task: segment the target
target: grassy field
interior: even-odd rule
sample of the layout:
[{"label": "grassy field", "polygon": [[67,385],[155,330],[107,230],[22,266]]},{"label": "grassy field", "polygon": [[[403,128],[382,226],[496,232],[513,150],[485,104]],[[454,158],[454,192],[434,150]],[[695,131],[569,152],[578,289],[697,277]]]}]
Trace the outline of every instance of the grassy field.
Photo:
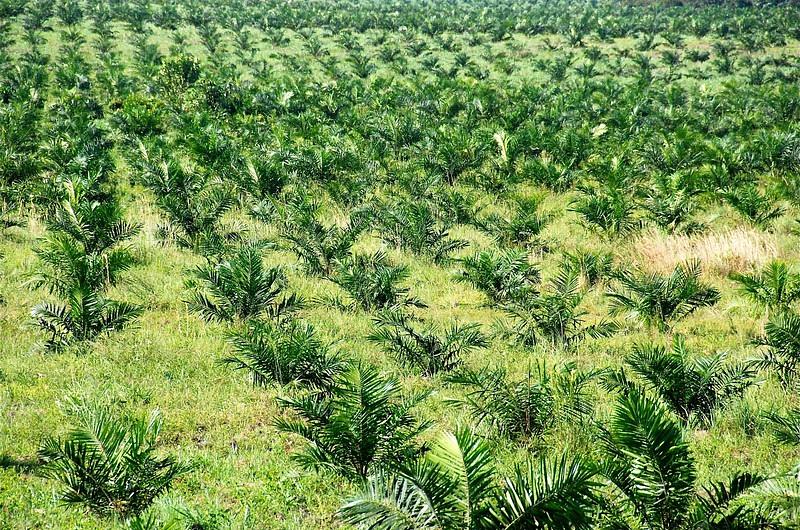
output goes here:
[{"label": "grassy field", "polygon": [[[191,528],[347,528],[335,512],[361,486],[331,470],[308,470],[292,459],[305,442],[274,424],[293,415],[279,400],[302,393],[300,385],[253,386],[250,375],[220,362],[232,352],[225,336],[245,323],[207,321],[188,307],[192,270],[228,259],[238,242],[212,253],[182,247],[160,230],[173,222],[144,178],[138,140],[155,156],[173,157],[203,176],[203,187],[222,186],[236,198],[217,225],[263,243],[264,265],[286,270],[287,290],[306,300],[296,317],[313,325],[320,340],[336,352],[398,378],[405,393],[431,392],[414,413],[433,423],[418,440],[431,442],[441,433],[469,425],[486,438],[503,474],[527,459],[568,452],[599,462],[598,431],[614,415],[620,396],[598,377],[586,387],[591,413],[577,422],[550,418],[544,433],[513,440],[476,421],[466,406],[451,404],[465,393],[443,373],[427,376],[371,339],[378,311],[346,308],[329,299],[351,300],[332,278],[310,274],[286,235],[285,205],[305,190],[322,204],[317,218],[326,226],[346,223],[352,212],[372,206],[373,215],[346,255],[385,251],[391,263],[407,267],[408,277],[399,282],[427,307],[406,310],[443,329],[454,323],[477,324],[489,343],[461,354],[464,368],[501,367],[520,380],[541,364],[552,370],[572,361],[581,370],[622,368],[634,345],[683,337],[692,357],[727,351],[726,363],[747,362],[765,353],[753,340],[763,335],[769,318],[795,305],[768,311],[743,292],[730,273],[754,273],[777,259],[797,271],[800,209],[797,84],[800,43],[790,31],[796,8],[640,8],[616,14],[613,7],[570,7],[559,22],[543,22],[541,31],[518,27],[493,40],[475,10],[465,10],[463,29],[444,27],[427,34],[413,26],[415,4],[399,5],[396,27],[359,27],[351,17],[373,8],[368,3],[325,7],[309,2],[307,19],[275,21],[280,6],[241,5],[243,28],[223,27],[239,4],[229,3],[200,26],[218,28],[220,43],[211,50],[188,16],[195,4],[180,5],[177,29],[158,24],[159,3],[151,4],[151,20],[140,29],[123,20],[127,2],[81,6],[81,21],[67,26],[62,2],[37,32],[36,48],[25,35],[26,16],[38,3],[30,2],[3,21],[2,87],[2,194],[9,222],[0,242],[0,528],[124,528],[127,523],[61,503],[62,483],[40,476],[37,452],[45,436],[64,436],[77,421],[80,404],[106,408],[122,418],[159,410],[164,420],[158,451],[193,465],[149,511],[160,524]],[[37,250],[54,230],[50,221],[62,200],[61,182],[82,165],[57,156],[65,100],[75,107],[96,100],[102,115],[92,120],[110,142],[105,178],[128,220],[142,226],[129,245],[135,262],[106,296],[140,306],[142,315],[120,330],[50,351],[30,310],[40,302],[59,298],[30,284],[43,265]],[[482,291],[462,280],[463,260],[479,251],[517,249],[542,273],[532,298],[547,295],[568,254],[609,255],[614,263],[593,285],[580,280],[585,323],[615,322],[615,333],[566,346],[545,340],[528,346],[503,331],[512,320],[511,303],[492,303]],[[741,470],[778,478],[798,465],[799,446],[778,442],[766,414],[800,406],[795,388],[764,367],[744,392],[714,407],[712,421],[679,421],[697,468],[697,485],[724,479]],[[620,289],[615,270],[665,274],[691,260],[700,260],[701,280],[719,291],[719,300],[659,329],[626,312],[612,314],[609,293]],[[387,242],[380,211],[403,199],[434,206],[436,223],[465,245],[438,261]],[[515,198],[531,198],[548,222],[534,238],[510,242],[497,239],[481,220],[492,214],[512,220]],[[268,161],[277,152],[287,156],[276,166],[256,166],[286,177],[281,190],[260,195],[243,184],[244,159]],[[659,226],[654,199],[665,181],[691,196],[679,226]],[[14,132],[18,108],[35,99],[41,102],[32,126],[40,128],[33,147],[20,147]],[[168,84],[170,59],[197,57],[201,80],[174,91]],[[607,229],[577,211],[589,197],[621,197]],[[95,22],[100,5],[109,9],[110,49],[103,51]],[[36,170],[17,180],[10,161],[18,154],[36,161]],[[471,150],[479,154],[451,180],[447,166]],[[748,217],[738,198],[754,191],[762,201]],[[467,135],[466,143],[441,152],[451,130]],[[453,220],[454,203],[439,198],[455,196],[466,204],[464,218]],[[568,21],[590,16],[578,43]],[[734,19],[733,29],[696,33],[692,19],[718,29]],[[529,16],[556,21],[551,9],[534,4]],[[548,170],[570,176],[564,187],[547,180]],[[601,21],[618,28],[619,36],[599,37]],[[368,57],[370,70],[358,76],[354,57]],[[253,45],[246,50],[235,38],[245,31]],[[769,208],[781,208],[767,221],[755,218]],[[692,53],[709,53],[708,61],[690,60]],[[317,26],[329,10],[337,18]],[[44,81],[34,81],[33,70],[46,73]],[[154,126],[131,127],[137,118]],[[265,29],[261,10],[273,19]],[[771,148],[782,137],[786,148]],[[663,528],[631,524],[624,528]]]}]

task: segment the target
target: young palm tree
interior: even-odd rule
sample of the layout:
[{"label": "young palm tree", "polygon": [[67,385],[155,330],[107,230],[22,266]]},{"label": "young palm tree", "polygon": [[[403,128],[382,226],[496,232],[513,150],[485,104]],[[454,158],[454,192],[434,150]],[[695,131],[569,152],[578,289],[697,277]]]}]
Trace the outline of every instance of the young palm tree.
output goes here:
[{"label": "young palm tree", "polygon": [[800,446],[800,408],[795,408],[789,411],[787,415],[781,415],[774,412],[764,415],[772,425],[775,438],[782,443],[795,446]]},{"label": "young palm tree", "polygon": [[753,185],[738,187],[722,194],[722,198],[737,211],[757,226],[764,228],[768,228],[775,220],[783,214],[785,210],[779,206],[775,206],[773,200],[763,194]]},{"label": "young palm tree", "polygon": [[646,192],[644,205],[648,218],[660,228],[672,234],[679,233],[686,234],[696,232],[703,226],[692,219],[698,209],[694,199],[695,192],[688,190],[679,173],[671,176],[656,176],[653,187]]},{"label": "young palm tree", "polygon": [[700,281],[701,269],[698,261],[677,266],[669,276],[654,273],[634,272],[623,270],[615,272],[614,277],[620,286],[606,294],[612,300],[612,310],[619,313],[626,311],[642,320],[647,326],[654,326],[662,330],[667,330],[673,322],[687,316],[702,307],[714,305],[721,297],[718,290]]},{"label": "young palm tree", "polygon": [[553,345],[568,348],[572,347],[587,337],[597,338],[612,335],[618,327],[614,322],[602,321],[592,325],[584,325],[584,318],[587,313],[580,308],[584,295],[579,286],[579,273],[572,268],[562,268],[557,275],[550,283],[550,289],[537,297],[509,305],[506,310],[513,320],[509,331],[522,345],[531,346],[546,341]]},{"label": "young palm tree", "polygon": [[292,321],[281,327],[269,321],[257,320],[250,320],[244,328],[235,330],[228,334],[228,342],[234,350],[234,355],[223,359],[223,363],[251,373],[254,386],[265,386],[273,382],[283,385],[295,382],[319,389],[329,388],[337,376],[346,369],[347,363],[339,356],[330,352],[327,346],[316,337],[314,330],[309,324]]},{"label": "young palm tree", "polygon": [[[672,350],[668,352],[662,345],[656,344],[635,345],[632,354],[627,357],[626,362],[636,374],[645,380],[647,384],[677,416],[687,423],[696,418],[701,424],[709,425],[714,411],[727,402],[742,395],[754,382],[755,370],[751,363],[726,364],[723,352],[691,360],[683,336],[674,336]],[[626,384],[622,375],[622,385]]]},{"label": "young palm tree", "polygon": [[584,224],[593,229],[614,236],[629,234],[641,227],[641,221],[635,217],[636,208],[635,203],[631,200],[627,190],[617,189],[610,187],[602,187],[597,189],[584,190],[582,198],[574,202],[572,210],[580,215]]},{"label": "young palm tree", "polygon": [[151,158],[144,146],[140,144],[143,170],[141,178],[143,184],[153,192],[157,206],[163,211],[167,218],[167,223],[160,228],[160,235],[165,239],[174,241],[180,246],[207,256],[221,254],[233,242],[240,241],[241,237],[240,231],[228,231],[222,224],[222,216],[235,206],[236,197],[230,188],[220,183],[211,181],[206,175],[198,171],[185,168],[175,160],[163,161],[159,162]]},{"label": "young palm tree", "polygon": [[31,308],[31,316],[41,329],[49,335],[44,346],[49,350],[60,350],[76,342],[92,341],[103,333],[120,330],[143,313],[141,308],[128,303],[109,300],[97,291],[84,291],[74,288],[69,291],[65,303],[43,302]]},{"label": "young palm tree", "polygon": [[785,263],[778,261],[772,261],[760,273],[754,274],[733,273],[730,275],[731,279],[738,283],[740,291],[761,306],[766,308],[768,313],[773,310],[786,310],[789,306],[800,298],[800,274],[792,273]]},{"label": "young palm tree", "polygon": [[553,530],[577,530],[590,528],[592,516],[597,499],[595,491],[598,485],[594,480],[594,470],[580,459],[545,459],[518,467],[512,477],[504,478],[501,485],[496,484],[499,478],[494,459],[486,442],[467,429],[453,433],[443,433],[428,454],[419,460],[391,470],[382,470],[370,477],[360,493],[343,505],[339,512],[340,518],[360,529],[385,530],[411,530],[424,528],[434,530],[506,530],[528,528],[545,528]]},{"label": "young palm tree", "polygon": [[379,310],[402,305],[407,306],[426,307],[423,303],[416,298],[408,296],[409,289],[405,287],[400,287],[399,283],[407,279],[409,275],[407,267],[402,265],[393,265],[389,260],[385,252],[379,251],[370,255],[357,254],[339,262],[336,272],[331,279],[349,294],[352,299],[365,311]]},{"label": "young palm tree", "polygon": [[573,422],[580,423],[592,412],[592,403],[586,387],[603,372],[598,370],[586,371],[578,370],[574,363],[569,363],[556,370],[548,371],[543,364],[538,364],[535,370],[529,370],[523,379],[511,380],[504,369],[472,371],[467,369],[448,378],[450,382],[464,386],[466,390],[465,398],[451,401],[455,404],[466,405],[478,424],[488,424],[501,435],[516,439],[536,437],[560,422]]},{"label": "young palm tree", "polygon": [[485,146],[464,129],[460,127],[443,127],[435,133],[433,137],[428,139],[420,158],[425,169],[440,176],[449,184],[454,184],[459,177],[468,170],[479,167],[487,155]]},{"label": "young palm tree", "polygon": [[766,324],[764,330],[764,335],[754,340],[755,344],[767,348],[766,354],[756,362],[756,366],[763,369],[771,369],[776,371],[782,385],[787,386],[796,381],[798,365],[800,361],[800,316],[792,312],[781,312],[773,315]]},{"label": "young palm tree", "polygon": [[367,338],[380,344],[406,364],[419,368],[424,376],[431,376],[441,372],[451,371],[461,365],[464,355],[473,349],[486,347],[488,343],[477,324],[461,325],[455,324],[442,333],[436,326],[428,324],[421,328],[413,323],[413,318],[399,310],[386,310],[375,318],[376,330]]},{"label": "young palm tree", "polygon": [[491,304],[508,303],[525,300],[523,299],[537,295],[537,286],[540,280],[540,271],[530,263],[527,254],[521,251],[513,250],[500,251],[502,252],[481,251],[472,256],[466,257],[460,260],[463,268],[458,280],[469,283],[486,294]]},{"label": "young palm tree", "polygon": [[134,263],[133,257],[124,243],[136,234],[138,227],[124,221],[117,202],[111,196],[101,203],[91,198],[98,192],[99,180],[88,178],[67,180],[65,184],[65,200],[50,214],[48,222],[50,233],[36,251],[42,266],[32,278],[31,285],[37,288],[41,287],[60,298],[63,302],[43,302],[32,308],[31,315],[38,324],[49,336],[45,344],[48,349],[60,349],[72,343],[92,340],[104,332],[118,330],[140,315],[141,309],[131,304],[110,300],[104,295]]},{"label": "young palm tree", "polygon": [[282,296],[286,283],[285,272],[280,268],[264,268],[261,246],[255,243],[250,243],[242,246],[229,258],[216,263],[201,265],[195,269],[192,277],[186,283],[192,294],[188,302],[190,308],[198,313],[206,320],[211,321],[215,320],[231,322],[261,316],[277,319],[281,319],[300,307],[301,301],[296,295]]},{"label": "young palm tree", "polygon": [[680,426],[659,403],[633,389],[620,397],[609,429],[602,435],[602,444],[607,457],[600,466],[600,471],[620,493],[607,517],[607,524],[613,528],[645,528],[655,530],[689,530],[699,528],[771,528],[758,509],[741,504],[740,498],[751,489],[764,482],[765,478],[745,473],[736,475],[727,483],[713,483],[698,490],[696,466]]},{"label": "young palm tree", "polygon": [[365,478],[376,469],[397,464],[411,458],[420,451],[416,438],[431,425],[415,418],[411,411],[426,397],[424,393],[403,398],[398,380],[382,377],[374,367],[358,364],[337,378],[334,385],[327,391],[280,401],[296,413],[297,419],[282,419],[275,422],[279,429],[299,435],[307,440],[306,446],[294,457],[303,467],[314,469],[330,469],[350,478]]},{"label": "young palm tree", "polygon": [[351,215],[348,224],[325,226],[317,218],[320,206],[317,202],[298,201],[287,204],[283,210],[283,220],[281,230],[281,236],[290,243],[290,249],[298,255],[309,274],[329,277],[333,272],[337,261],[345,260],[350,254],[351,247],[366,227],[366,216],[358,213]]},{"label": "young palm tree", "polygon": [[44,476],[59,481],[64,487],[61,498],[65,504],[81,504],[96,514],[104,516],[115,515],[125,519],[139,515],[168,490],[175,479],[190,470],[189,466],[177,462],[172,456],[158,457],[156,446],[162,423],[159,413],[152,413],[149,418],[140,418],[128,421],[121,421],[105,411],[99,410],[84,415],[79,426],[75,427],[64,439],[46,438],[39,450],[39,456],[43,463],[41,470]]},{"label": "young palm tree", "polygon": [[129,249],[122,244],[134,237],[140,230],[140,225],[124,220],[122,210],[117,201],[110,197],[104,197],[102,201],[96,200],[95,196],[102,185],[98,175],[81,178],[72,178],[63,182],[64,198],[57,209],[46,220],[49,231],[66,235],[82,246],[84,254],[100,254],[109,251],[108,262],[130,262],[132,259],[128,253]]},{"label": "young palm tree", "polygon": [[511,216],[507,218],[496,214],[492,214],[476,221],[476,227],[492,236],[500,246],[516,245],[531,246],[539,246],[543,244],[538,239],[541,233],[552,219],[551,215],[539,213],[540,201],[537,199],[517,199],[512,206]]},{"label": "young palm tree", "polygon": [[449,230],[436,217],[432,208],[425,202],[402,201],[394,205],[388,204],[380,204],[374,208],[375,216],[381,236],[388,244],[401,249],[408,250],[418,255],[426,256],[436,263],[444,263],[450,259],[451,254],[467,246],[467,242],[462,240],[449,237]]},{"label": "young palm tree", "polygon": [[569,269],[573,269],[578,272],[583,281],[586,286],[592,287],[610,277],[614,271],[613,256],[607,253],[595,253],[588,251],[580,251],[573,253],[565,253],[561,267]]}]

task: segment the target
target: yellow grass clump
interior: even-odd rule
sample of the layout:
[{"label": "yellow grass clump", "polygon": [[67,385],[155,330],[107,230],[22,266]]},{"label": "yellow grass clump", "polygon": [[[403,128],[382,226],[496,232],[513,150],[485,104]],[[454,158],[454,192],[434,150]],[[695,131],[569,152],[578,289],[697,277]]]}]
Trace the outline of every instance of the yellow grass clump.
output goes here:
[{"label": "yellow grass clump", "polygon": [[655,231],[646,232],[632,244],[633,260],[643,268],[655,272],[670,272],[678,264],[699,259],[704,272],[725,275],[735,271],[744,271],[760,267],[779,256],[776,236],[751,228],[739,227],[725,231],[693,235],[670,235]]}]

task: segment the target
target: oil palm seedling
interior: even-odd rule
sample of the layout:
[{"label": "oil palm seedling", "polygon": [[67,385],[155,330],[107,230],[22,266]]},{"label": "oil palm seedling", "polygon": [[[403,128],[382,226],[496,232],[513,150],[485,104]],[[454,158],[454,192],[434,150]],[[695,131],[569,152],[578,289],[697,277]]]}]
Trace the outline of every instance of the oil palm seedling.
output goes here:
[{"label": "oil palm seedling", "polygon": [[375,210],[375,216],[381,236],[389,245],[405,250],[409,250],[415,254],[428,257],[435,263],[443,263],[450,259],[453,253],[467,246],[467,241],[451,238],[447,227],[436,218],[433,208],[424,202],[401,201],[393,205],[386,204]]},{"label": "oil palm seedling", "polygon": [[794,408],[784,415],[774,412],[765,413],[765,417],[771,425],[774,437],[780,442],[789,445],[796,446],[800,446],[800,409]]},{"label": "oil palm seedling", "polygon": [[701,271],[699,261],[678,265],[670,275],[640,271],[618,270],[612,275],[618,284],[606,293],[611,301],[612,311],[619,313],[626,312],[642,321],[645,325],[668,331],[675,321],[682,319],[701,308],[714,305],[720,298],[720,291],[700,280]]},{"label": "oil palm seedling", "polygon": [[660,177],[656,179],[653,187],[645,192],[644,207],[647,216],[655,225],[669,233],[689,233],[696,232],[702,228],[699,222],[692,220],[698,210],[693,192],[685,187],[680,179],[680,174],[670,177]]},{"label": "oil palm seedling", "polygon": [[128,262],[132,259],[129,254],[129,249],[123,245],[139,232],[140,225],[125,220],[118,201],[111,197],[95,197],[102,184],[98,175],[81,178],[71,178],[63,182],[64,198],[59,206],[46,220],[48,229],[52,232],[63,234],[81,245],[85,254],[97,254],[108,253],[108,262]]},{"label": "oil palm seedling", "polygon": [[[794,1],[648,0],[378,0],[263,2],[247,0],[0,0],[0,316],[2,400],[0,444],[0,527],[103,526],[154,530],[172,526],[220,528],[283,518],[272,526],[443,529],[757,530],[800,527],[800,483],[793,469],[800,329],[794,217],[800,205],[800,60],[794,52],[800,35],[800,10]],[[125,521],[64,516],[49,508],[46,489],[60,484],[27,480],[15,456],[47,421],[48,402],[78,374],[81,395],[105,393],[135,409],[148,402],[186,403],[173,440],[208,463],[190,481],[176,511],[163,496]],[[251,406],[276,394],[287,400],[269,409],[293,427],[265,445],[299,450],[298,486],[289,488],[282,450],[254,455],[268,472],[253,478],[223,447],[252,462],[252,429],[232,432],[262,415]],[[703,259],[704,275],[692,264],[675,269],[674,256],[644,264],[659,248],[688,242]],[[755,487],[746,475],[716,486],[696,477],[725,477],[742,459],[775,478]],[[215,403],[250,384],[240,422],[219,421]],[[720,353],[756,328],[755,365]],[[216,333],[225,377],[208,378],[197,352],[210,348]],[[170,384],[124,385],[96,374],[126,344],[133,358],[113,359],[113,372],[125,381],[168,379]],[[175,283],[165,276],[184,267],[182,297],[196,318],[174,320]],[[38,337],[50,347],[88,353],[82,357],[27,355]],[[145,292],[150,313],[138,329],[116,333],[141,313],[133,295]],[[615,332],[606,305],[625,316],[637,339]],[[176,329],[181,336],[163,342],[163,365],[153,366],[152,341]],[[746,237],[717,244],[737,219],[752,225]],[[211,498],[235,499],[247,510],[219,515]],[[29,296],[40,328],[19,333]],[[40,292],[18,292],[15,283],[30,268]],[[101,510],[113,517],[135,493],[125,491]],[[414,407],[408,391],[421,389],[441,396]],[[370,355],[398,380],[367,373]],[[722,286],[737,290],[733,306],[719,303]],[[319,304],[297,312],[300,289]],[[767,451],[769,432],[791,445]],[[301,476],[310,468],[336,471],[316,478]],[[340,492],[353,497],[334,518]],[[754,388],[755,371],[768,380],[763,390]],[[501,331],[491,338],[485,323],[494,319]],[[556,447],[591,460],[558,457]],[[705,272],[737,270],[722,281]],[[102,478],[91,488],[117,488]],[[150,245],[152,236],[176,249]],[[197,393],[197,379],[214,384]],[[156,446],[157,461],[172,450]],[[494,351],[495,337],[511,342]]]},{"label": "oil palm seedling", "polygon": [[242,156],[240,162],[234,162],[234,170],[226,176],[232,181],[243,197],[249,198],[255,206],[279,195],[282,190],[290,183],[292,176],[285,170],[284,165],[287,154],[280,150],[267,151],[263,148],[257,148],[254,152]]},{"label": "oil palm seedling", "polygon": [[526,346],[534,346],[541,343],[549,344],[557,347],[572,348],[587,337],[596,338],[609,336],[617,330],[616,323],[604,320],[590,325],[584,324],[587,313],[581,306],[585,295],[579,286],[579,273],[570,269],[561,269],[539,296],[508,305],[505,309],[511,319],[511,323],[505,331],[519,343]]},{"label": "oil palm seedling", "polygon": [[461,325],[455,324],[443,331],[433,324],[421,324],[405,312],[390,309],[382,312],[374,319],[376,328],[368,339],[381,345],[405,364],[420,369],[423,375],[430,376],[443,372],[451,371],[463,364],[463,356],[475,349],[486,347],[488,343],[486,338],[480,331],[480,326],[476,324]]},{"label": "oil palm seedling", "polygon": [[754,302],[760,306],[766,308],[768,316],[770,311],[782,311],[787,309],[800,298],[800,275],[791,271],[787,264],[779,261],[772,261],[764,267],[762,271],[754,274],[740,273],[732,273],[729,277],[737,283],[740,291]]},{"label": "oil palm seedling", "polygon": [[195,170],[185,168],[175,160],[160,161],[153,160],[140,143],[143,159],[142,164],[144,168],[141,178],[144,185],[153,192],[156,204],[167,218],[167,223],[160,227],[159,234],[163,239],[174,241],[180,246],[205,255],[217,255],[225,251],[227,247],[241,239],[239,232],[226,230],[222,222],[222,216],[235,206],[235,195],[230,188],[220,183],[211,182],[206,176]]},{"label": "oil palm seedling", "polygon": [[[425,307],[424,303],[414,297],[409,296],[410,289],[400,284],[409,277],[408,267],[401,265],[396,265],[391,262],[385,252],[379,251],[370,255],[356,254],[339,262],[335,274],[331,277],[332,281],[341,287],[352,299],[357,306],[366,311],[379,310],[399,306],[406,306]],[[338,303],[336,305],[348,308],[347,304]]]},{"label": "oil palm seedling", "polygon": [[754,344],[763,347],[766,351],[756,362],[756,367],[775,371],[781,383],[785,387],[795,382],[797,377],[797,370],[800,363],[800,316],[792,312],[782,312],[773,314],[764,326],[764,334],[754,340]]},{"label": "oil palm seedling", "polygon": [[437,131],[433,136],[429,137],[421,153],[423,167],[428,171],[440,175],[447,184],[454,184],[458,178],[468,170],[477,169],[487,156],[486,147],[464,128],[458,127],[445,127]]},{"label": "oil palm seedling", "polygon": [[305,270],[310,274],[328,277],[331,276],[338,262],[346,261],[350,254],[351,247],[366,227],[367,216],[356,212],[352,213],[347,223],[343,225],[335,224],[327,226],[319,220],[320,205],[314,202],[294,201],[280,209],[282,214],[281,235],[289,244],[289,248],[296,253],[304,265]]},{"label": "oil palm seedling", "polygon": [[619,236],[629,234],[643,225],[637,210],[637,204],[632,198],[639,186],[635,176],[631,170],[627,156],[615,156],[609,159],[605,157],[592,163],[591,170],[593,181],[578,185],[580,196],[572,201],[572,210],[580,215],[582,223],[589,228],[609,236]]},{"label": "oil palm seedling", "polygon": [[50,230],[36,251],[41,266],[31,279],[30,285],[35,288],[44,288],[52,295],[58,297],[61,301],[44,301],[32,308],[31,315],[40,328],[48,335],[45,345],[48,349],[57,350],[77,342],[91,341],[103,333],[121,329],[142,313],[136,305],[107,299],[106,293],[135,262],[125,242],[138,232],[138,227],[123,220],[122,213],[112,196],[102,203],[92,200],[98,181],[91,179],[83,181],[76,179],[64,183],[65,198],[49,217],[48,225]]},{"label": "oil palm seedling", "polygon": [[462,386],[465,390],[465,398],[450,400],[453,404],[466,405],[477,425],[485,424],[500,435],[517,440],[526,440],[540,436],[546,431],[566,422],[581,425],[593,409],[588,387],[603,372],[598,370],[583,371],[578,369],[574,363],[569,363],[550,371],[542,364],[528,370],[523,378],[513,378],[503,369],[461,370],[448,377],[449,382]]},{"label": "oil palm seedling", "polygon": [[627,192],[621,189],[607,188],[582,190],[582,196],[573,203],[572,210],[580,215],[585,225],[602,233],[614,236],[627,234],[636,230],[641,226],[640,220],[636,218],[636,206]]},{"label": "oil palm seedling", "polygon": [[491,304],[501,304],[524,300],[537,295],[541,276],[538,268],[531,263],[526,253],[522,251],[512,249],[498,252],[489,250],[480,251],[473,255],[461,259],[462,271],[457,279],[472,285],[484,293]]},{"label": "oil palm seedling", "polygon": [[46,438],[37,452],[42,463],[41,471],[44,476],[55,480],[62,485],[61,499],[65,504],[80,505],[101,516],[114,516],[126,519],[138,516],[158,498],[168,491],[176,479],[190,470],[190,466],[179,462],[173,456],[159,456],[157,444],[162,425],[161,416],[156,412],[145,418],[122,420],[103,410],[83,412],[79,423],[63,438]]},{"label": "oil palm seedling", "polygon": [[556,530],[589,529],[597,500],[597,483],[591,466],[581,459],[564,457],[539,460],[518,466],[511,477],[500,477],[488,443],[469,430],[464,429],[453,433],[444,433],[439,436],[430,452],[420,459],[395,469],[382,470],[370,477],[360,492],[341,507],[339,515],[344,521],[358,528],[380,530],[409,530],[417,528],[429,528],[439,530],[467,530],[527,528],[547,528]]},{"label": "oil palm seedling", "polygon": [[764,228],[768,228],[774,220],[783,215],[785,208],[775,205],[772,199],[764,195],[754,186],[741,186],[733,189],[722,194],[722,198],[734,209],[751,222],[757,226]]},{"label": "oil palm seedling", "polygon": [[236,369],[248,371],[255,386],[265,386],[272,383],[287,385],[293,383],[317,389],[325,389],[331,387],[335,378],[347,369],[347,362],[339,355],[331,352],[329,346],[320,341],[311,325],[297,321],[290,321],[283,325],[263,320],[250,320],[242,327],[228,333],[227,340],[234,353],[223,359],[223,363]]},{"label": "oil palm seedling", "polygon": [[[74,343],[80,343],[93,340],[104,333],[121,330],[142,313],[141,308],[131,304],[108,299],[98,291],[85,290],[71,285],[63,303],[42,302],[31,308],[31,317],[46,335],[45,348],[49,350],[60,350]],[[76,269],[83,267],[79,264]]]},{"label": "oil palm seedling", "polygon": [[633,525],[660,530],[703,528],[769,528],[771,521],[764,516],[760,506],[749,506],[743,502],[748,492],[766,481],[764,477],[747,473],[736,474],[728,481],[698,486],[696,464],[680,426],[663,406],[634,389],[620,397],[609,427],[600,438],[606,457],[599,467],[601,473],[617,490],[614,506],[607,516],[608,524],[618,527]]},{"label": "oil palm seedling", "polygon": [[303,468],[327,469],[353,479],[363,479],[376,470],[396,465],[415,456],[422,449],[417,437],[431,426],[428,422],[417,420],[412,411],[427,395],[420,394],[403,397],[398,380],[384,377],[373,367],[366,365],[356,365],[336,379],[334,384],[327,392],[302,395],[298,397],[281,400],[282,404],[295,413],[295,417],[279,419],[276,424],[280,430],[299,435],[306,440],[306,445],[293,456]]},{"label": "oil palm seedling", "polygon": [[496,214],[491,214],[483,218],[476,219],[475,223],[477,227],[494,238],[497,243],[503,246],[516,245],[541,247],[543,243],[539,240],[540,234],[552,219],[551,215],[544,214],[539,212],[540,203],[539,199],[517,199],[513,206],[511,216],[507,218]]},{"label": "oil palm seedling", "polygon": [[[745,391],[753,385],[756,371],[751,363],[727,363],[725,354],[718,353],[707,356],[691,358],[683,337],[677,334],[673,339],[671,352],[659,344],[636,344],[632,352],[626,359],[626,363],[634,373],[644,380],[648,389],[658,395],[668,408],[684,422],[696,422],[702,425],[710,425],[714,412],[731,400],[742,396]],[[624,373],[620,373],[618,382],[623,386],[630,385]]]},{"label": "oil palm seedling", "polygon": [[565,269],[570,269],[578,273],[583,282],[587,286],[592,287],[610,278],[615,270],[612,255],[604,252],[578,251],[573,253],[565,252],[561,267]]},{"label": "oil palm seedling", "polygon": [[191,294],[187,303],[190,309],[198,313],[204,320],[228,322],[241,321],[257,317],[265,317],[281,321],[298,309],[301,304],[300,298],[296,294],[284,295],[287,282],[285,273],[281,267],[267,268],[264,264],[261,245],[256,243],[248,243],[243,245],[232,254],[218,261],[197,266],[185,283]]}]

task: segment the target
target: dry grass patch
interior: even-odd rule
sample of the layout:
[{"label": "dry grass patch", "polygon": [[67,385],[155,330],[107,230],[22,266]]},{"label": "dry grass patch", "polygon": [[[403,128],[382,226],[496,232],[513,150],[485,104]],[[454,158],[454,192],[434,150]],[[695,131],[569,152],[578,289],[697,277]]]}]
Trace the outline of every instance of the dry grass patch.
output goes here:
[{"label": "dry grass patch", "polygon": [[700,260],[704,272],[726,275],[734,271],[744,271],[760,267],[779,256],[778,245],[775,235],[750,228],[741,227],[720,232],[692,235],[669,235],[655,231],[647,232],[633,242],[631,249],[633,261],[645,269],[655,272],[670,272],[679,264],[691,260]]}]

